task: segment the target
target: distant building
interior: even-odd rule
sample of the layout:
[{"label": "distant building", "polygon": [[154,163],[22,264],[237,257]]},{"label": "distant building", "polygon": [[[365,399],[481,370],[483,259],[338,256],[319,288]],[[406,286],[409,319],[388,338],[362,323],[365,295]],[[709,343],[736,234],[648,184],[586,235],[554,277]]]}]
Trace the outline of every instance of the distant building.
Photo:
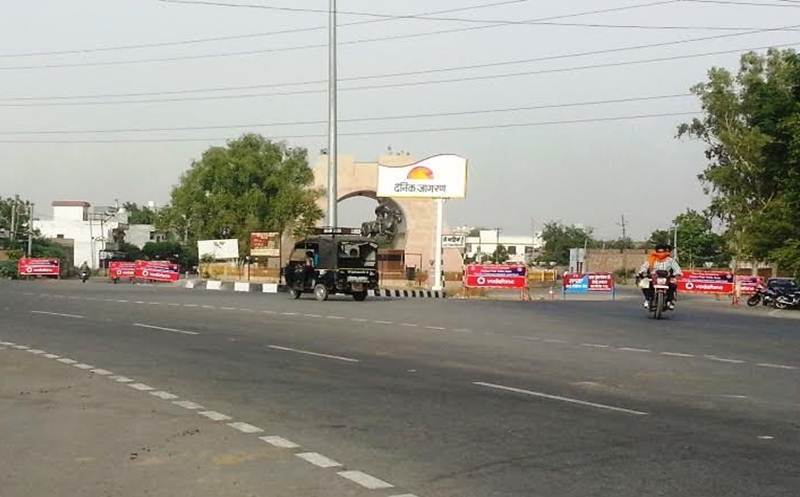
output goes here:
[{"label": "distant building", "polygon": [[541,232],[537,232],[533,235],[503,235],[499,229],[478,230],[478,236],[467,236],[466,241],[465,253],[468,258],[478,261],[490,257],[496,250],[499,245],[505,247],[509,256],[509,262],[522,263],[529,263],[543,247],[544,243],[541,236]]},{"label": "distant building", "polygon": [[53,239],[65,246],[72,248],[73,264],[80,265],[85,261],[93,268],[98,268],[119,249],[118,241],[123,240],[140,248],[150,241],[162,241],[163,235],[156,233],[153,225],[128,225],[128,215],[125,210],[110,206],[93,206],[87,201],[55,201],[51,203],[53,210],[52,219],[35,219],[33,225],[43,237]]}]

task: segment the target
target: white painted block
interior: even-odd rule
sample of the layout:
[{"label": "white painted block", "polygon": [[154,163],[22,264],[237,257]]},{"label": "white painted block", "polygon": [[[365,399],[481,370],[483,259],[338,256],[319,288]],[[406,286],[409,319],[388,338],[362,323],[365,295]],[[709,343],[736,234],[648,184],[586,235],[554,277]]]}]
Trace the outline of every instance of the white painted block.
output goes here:
[{"label": "white painted block", "polygon": [[372,490],[389,488],[393,488],[393,485],[361,471],[343,471],[336,473],[340,476],[356,483],[365,488]]},{"label": "white painted block", "polygon": [[210,419],[214,421],[227,421],[232,419],[231,417],[221,413],[214,411],[202,411],[204,412],[199,412],[199,414]]},{"label": "white painted block", "polygon": [[262,286],[262,292],[265,293],[278,293],[278,284],[274,283],[264,283]]},{"label": "white painted block", "polygon": [[191,289],[195,288],[196,284],[196,281],[194,280],[186,280],[185,284],[185,288],[190,289]]},{"label": "white painted block", "polygon": [[341,466],[341,464],[327,457],[315,452],[308,453],[302,453],[294,454],[298,457],[316,466],[323,468],[337,467]]},{"label": "white painted block", "polygon": [[287,439],[277,436],[265,436],[263,437],[259,437],[259,439],[267,443],[276,447],[281,448],[291,449],[300,447],[299,445]]},{"label": "white painted block", "polygon": [[221,290],[222,288],[222,282],[220,281],[216,281],[210,280],[206,282],[206,289],[209,290]]},{"label": "white painted block", "polygon": [[235,282],[234,285],[234,291],[237,292],[249,292],[250,290],[250,283],[246,282]]},{"label": "white painted block", "polygon": [[181,400],[183,401],[174,401],[173,404],[177,405],[186,409],[192,410],[203,409],[204,409],[204,406],[194,402],[186,400]]},{"label": "white painted block", "polygon": [[243,433],[251,434],[254,433],[259,433],[264,431],[261,428],[244,422],[232,422],[227,425]]}]

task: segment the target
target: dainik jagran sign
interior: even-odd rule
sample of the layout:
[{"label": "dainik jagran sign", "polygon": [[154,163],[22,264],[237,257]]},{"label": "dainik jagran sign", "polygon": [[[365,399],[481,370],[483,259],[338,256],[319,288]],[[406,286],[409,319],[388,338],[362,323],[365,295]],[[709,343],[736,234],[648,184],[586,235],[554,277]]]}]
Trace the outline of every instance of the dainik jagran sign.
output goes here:
[{"label": "dainik jagran sign", "polygon": [[465,158],[455,155],[436,155],[407,166],[395,167],[378,164],[378,174],[377,197],[385,197],[450,198],[466,198],[467,162]]}]

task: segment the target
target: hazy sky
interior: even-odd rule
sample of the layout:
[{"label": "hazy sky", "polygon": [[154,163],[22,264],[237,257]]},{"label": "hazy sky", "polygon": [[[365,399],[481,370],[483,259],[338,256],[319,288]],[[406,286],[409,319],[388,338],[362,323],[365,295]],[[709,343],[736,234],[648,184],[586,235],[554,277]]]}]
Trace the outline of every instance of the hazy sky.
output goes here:
[{"label": "hazy sky", "polygon": [[[325,120],[327,109],[323,83],[288,86],[264,86],[326,79],[327,59],[325,29],[169,46],[122,49],[113,47],[252,34],[325,26],[327,14],[163,3],[155,0],[29,0],[4,3],[0,34],[0,195],[20,194],[47,208],[53,199],[80,199],[103,205],[123,200],[167,202],[170,187],[203,149],[250,130],[269,136],[325,135],[324,123],[232,128],[223,126]],[[370,162],[390,146],[421,158],[436,153],[457,153],[470,158],[468,199],[448,204],[448,224],[501,226],[506,234],[521,234],[549,219],[594,226],[599,236],[617,237],[620,214],[625,214],[632,234],[638,238],[663,225],[687,206],[702,208],[707,204],[696,176],[705,166],[700,144],[674,139],[676,125],[691,116],[666,116],[643,119],[416,133],[401,130],[502,125],[697,111],[696,99],[684,97],[503,112],[341,123],[340,151]],[[682,0],[615,12],[564,18],[550,21],[585,25],[509,24],[436,35],[396,38],[403,35],[490,25],[454,20],[393,19],[340,14],[340,24],[369,20],[381,21],[339,28],[341,79],[479,65],[742,33],[756,29],[800,25],[800,5],[775,0],[704,2]],[[341,81],[340,118],[346,119],[543,106],[679,94],[703,79],[710,65],[737,68],[736,53],[580,70],[575,67],[796,43],[800,45],[800,31],[784,30],[607,53],[421,74]],[[600,9],[657,3],[652,0],[523,0],[490,7],[449,13],[438,17],[523,21]],[[341,11],[404,15],[499,3],[503,0],[338,0]],[[316,9],[328,8],[325,0],[230,0],[237,3]],[[64,97],[163,92],[260,85],[249,89],[136,96],[25,100],[30,97]],[[326,138],[288,138],[291,145],[307,147],[313,163]],[[38,134],[18,134],[31,131],[109,130],[140,127],[151,131]],[[344,206],[343,221],[353,223],[366,214],[363,202]],[[449,79],[446,83],[347,90],[355,86],[379,85]],[[644,29],[606,25],[693,26],[699,29]],[[188,126],[222,126],[218,129],[152,131]],[[245,55],[196,57],[229,52],[256,52]],[[166,58],[179,60],[122,63],[116,62]],[[397,131],[378,135],[349,135],[383,130]],[[387,37],[396,39],[353,43],[348,42]],[[711,27],[737,27],[743,31],[715,30]],[[509,73],[529,73],[511,77],[486,77]],[[171,100],[129,103],[133,100]]]}]

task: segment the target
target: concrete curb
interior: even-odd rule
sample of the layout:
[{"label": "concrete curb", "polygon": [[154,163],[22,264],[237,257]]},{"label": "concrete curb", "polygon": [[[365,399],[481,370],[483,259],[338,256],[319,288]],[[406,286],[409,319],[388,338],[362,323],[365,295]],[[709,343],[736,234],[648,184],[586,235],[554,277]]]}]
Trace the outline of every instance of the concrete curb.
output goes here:
[{"label": "concrete curb", "polygon": [[[182,286],[183,288],[195,290],[222,291],[230,291],[244,293],[257,293],[274,294],[287,290],[276,283],[225,282],[214,280],[186,280]],[[446,292],[421,289],[383,289],[371,290],[368,295],[372,297],[387,298],[446,298]]]}]

